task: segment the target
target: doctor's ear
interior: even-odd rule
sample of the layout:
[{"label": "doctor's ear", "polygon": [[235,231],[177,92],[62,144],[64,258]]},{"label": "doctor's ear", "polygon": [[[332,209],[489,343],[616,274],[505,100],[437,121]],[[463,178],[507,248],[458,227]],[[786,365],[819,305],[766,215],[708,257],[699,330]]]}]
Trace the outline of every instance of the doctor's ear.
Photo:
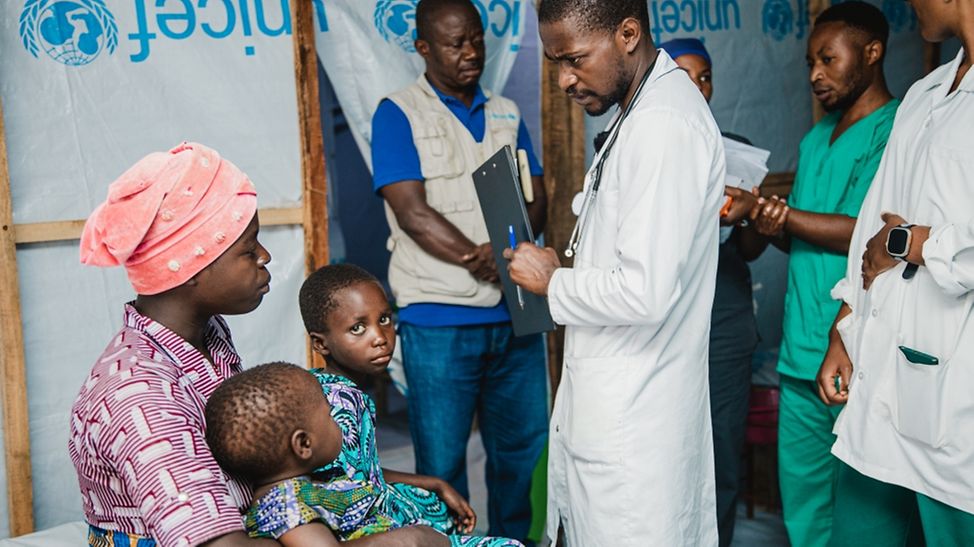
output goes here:
[{"label": "doctor's ear", "polygon": [[641,25],[637,19],[630,17],[622,21],[619,26],[616,33],[616,39],[617,45],[621,50],[627,54],[633,53],[636,49],[643,37],[643,30]]}]

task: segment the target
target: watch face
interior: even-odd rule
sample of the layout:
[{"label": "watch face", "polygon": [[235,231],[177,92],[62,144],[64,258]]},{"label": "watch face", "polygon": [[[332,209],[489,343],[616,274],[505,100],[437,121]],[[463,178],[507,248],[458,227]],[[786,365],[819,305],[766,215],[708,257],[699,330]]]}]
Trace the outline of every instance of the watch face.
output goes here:
[{"label": "watch face", "polygon": [[898,227],[892,229],[889,233],[887,247],[888,253],[893,256],[902,256],[906,254],[909,235],[908,229]]}]

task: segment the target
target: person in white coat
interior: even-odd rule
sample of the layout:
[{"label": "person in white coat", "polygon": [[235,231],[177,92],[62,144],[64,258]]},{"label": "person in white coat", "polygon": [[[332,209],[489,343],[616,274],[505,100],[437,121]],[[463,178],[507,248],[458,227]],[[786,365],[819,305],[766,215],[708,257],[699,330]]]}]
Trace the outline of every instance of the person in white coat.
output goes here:
[{"label": "person in white coat", "polygon": [[575,236],[567,253],[574,256],[574,267],[561,269],[556,251],[524,243],[508,254],[511,278],[528,291],[547,296],[554,321],[567,326],[564,372],[555,400],[550,428],[547,531],[553,538],[560,526],[570,547],[673,545],[717,546],[713,455],[708,390],[708,337],[718,254],[718,213],[722,200],[725,166],[721,135],[703,96],[670,57],[653,46],[645,0],[544,0],[539,7],[540,32],[546,56],[560,66],[559,86],[592,116],[619,105],[586,179]]},{"label": "person in white coat", "polygon": [[850,246],[847,273],[831,292],[842,303],[830,335],[830,344],[817,378],[821,399],[832,404],[847,403],[834,425],[837,440],[831,450],[843,463],[836,480],[832,544],[883,546],[926,544],[940,546],[974,546],[974,272],[974,115],[974,74],[970,71],[974,46],[974,0],[910,0],[918,16],[923,38],[934,43],[956,36],[963,46],[954,59],[911,86],[898,110],[880,167],[862,206]]}]

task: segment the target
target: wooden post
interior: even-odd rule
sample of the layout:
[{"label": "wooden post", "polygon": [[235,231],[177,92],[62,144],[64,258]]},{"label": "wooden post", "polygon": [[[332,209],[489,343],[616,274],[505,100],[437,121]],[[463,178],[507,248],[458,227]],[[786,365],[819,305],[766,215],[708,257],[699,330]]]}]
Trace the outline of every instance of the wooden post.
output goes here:
[{"label": "wooden post", "polygon": [[[561,254],[569,240],[576,219],[570,207],[574,195],[582,190],[586,170],[585,159],[585,114],[581,107],[575,104],[558,85],[559,66],[545,59],[542,66],[542,99],[541,106],[542,116],[543,160],[545,168],[545,185],[548,198],[548,218],[545,232],[545,244],[557,250],[564,266],[570,266],[570,262]],[[549,375],[553,394],[557,390],[562,370],[564,339],[564,328],[560,327],[548,338],[549,360]]]},{"label": "wooden post", "polygon": [[[293,43],[301,155],[302,192],[305,263],[306,274],[328,264],[329,259],[328,237],[327,184],[319,96],[318,64],[316,51],[314,18],[312,0],[291,0],[290,4],[293,35]],[[312,366],[324,365],[320,357],[311,350],[309,340],[308,351],[308,363]]]},{"label": "wooden post", "polygon": [[309,273],[328,263],[328,214],[326,200],[327,187],[322,127],[320,113],[318,69],[312,0],[293,0],[291,3],[295,72],[301,153],[302,196],[304,213],[303,217],[306,271]]},{"label": "wooden post", "polygon": [[10,184],[2,106],[0,104],[0,268],[2,272],[0,295],[0,370],[2,374],[0,381],[0,395],[3,411],[3,439],[6,461],[7,501],[10,535],[16,536],[32,532],[34,528],[32,480],[26,376],[19,294],[18,276]]}]

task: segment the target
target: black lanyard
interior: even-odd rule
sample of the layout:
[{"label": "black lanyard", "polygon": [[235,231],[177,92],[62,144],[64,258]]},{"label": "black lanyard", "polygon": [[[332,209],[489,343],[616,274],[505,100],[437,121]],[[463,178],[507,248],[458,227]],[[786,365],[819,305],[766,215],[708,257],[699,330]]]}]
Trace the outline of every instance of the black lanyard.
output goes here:
[{"label": "black lanyard", "polygon": [[621,131],[621,126],[632,110],[641,92],[652,73],[656,63],[656,58],[644,74],[632,98],[617,120],[605,131],[598,134],[595,139],[595,147],[596,153],[600,152],[604,144],[605,148],[596,165],[595,174],[593,178],[592,187],[593,192],[597,192],[601,182],[601,177],[603,166]]},{"label": "black lanyard", "polygon": [[601,184],[602,172],[605,162],[621,131],[622,124],[631,112],[641,92],[652,73],[656,63],[656,58],[644,74],[629,103],[619,116],[607,130],[599,134],[595,140],[596,153],[598,154],[604,142],[605,147],[596,163],[592,182],[586,192],[583,204],[570,237],[568,245],[564,252],[566,257],[571,258],[575,255],[581,238],[581,233],[587,218],[590,207],[594,202]]}]

